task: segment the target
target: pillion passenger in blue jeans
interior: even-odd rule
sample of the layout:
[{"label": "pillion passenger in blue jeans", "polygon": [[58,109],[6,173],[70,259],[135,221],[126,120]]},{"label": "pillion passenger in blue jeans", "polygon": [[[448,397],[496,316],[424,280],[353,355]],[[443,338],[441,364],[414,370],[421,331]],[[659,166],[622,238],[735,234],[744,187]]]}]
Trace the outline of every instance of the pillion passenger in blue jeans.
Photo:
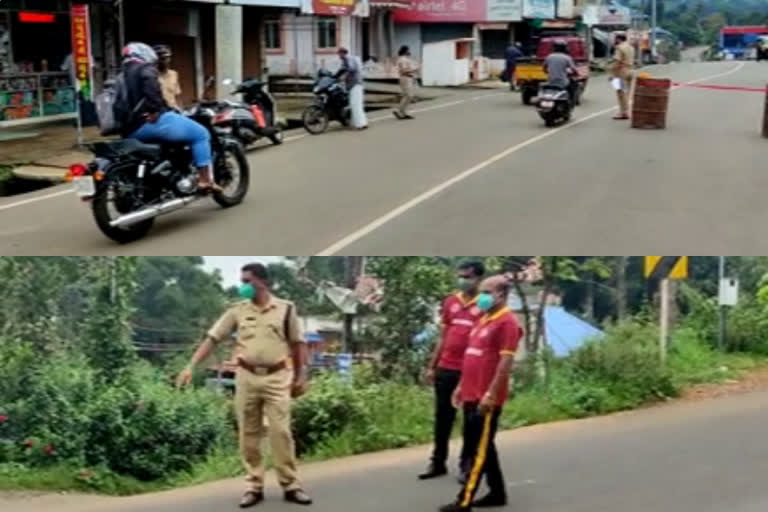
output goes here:
[{"label": "pillion passenger in blue jeans", "polygon": [[199,172],[199,189],[204,190],[218,189],[214,182],[210,138],[208,131],[200,124],[172,110],[163,98],[157,65],[158,57],[155,51],[149,46],[143,43],[129,43],[122,51],[123,61],[122,69],[126,86],[128,119],[122,120],[122,136],[126,138],[134,138],[146,143],[157,142],[181,143],[190,145],[194,162]]}]

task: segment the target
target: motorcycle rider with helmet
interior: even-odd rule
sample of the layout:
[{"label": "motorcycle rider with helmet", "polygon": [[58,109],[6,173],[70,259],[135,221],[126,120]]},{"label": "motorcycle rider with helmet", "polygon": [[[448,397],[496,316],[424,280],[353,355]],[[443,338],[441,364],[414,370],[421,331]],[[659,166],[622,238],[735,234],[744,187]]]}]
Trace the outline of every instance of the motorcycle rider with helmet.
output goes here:
[{"label": "motorcycle rider with helmet", "polygon": [[134,42],[126,45],[122,52],[123,60],[122,69],[125,80],[129,114],[129,119],[123,120],[121,135],[125,138],[133,138],[146,143],[159,142],[181,143],[190,145],[194,162],[199,172],[198,186],[202,192],[221,189],[214,183],[210,137],[208,131],[200,124],[172,110],[164,100],[159,79],[158,57],[155,51],[148,45],[140,42]]},{"label": "motorcycle rider with helmet", "polygon": [[577,81],[573,77],[579,74],[576,65],[573,59],[568,53],[568,44],[563,40],[556,40],[553,45],[553,53],[546,58],[544,64],[544,69],[548,76],[548,83],[554,85],[561,86],[568,90],[572,106],[575,102],[576,96]]}]

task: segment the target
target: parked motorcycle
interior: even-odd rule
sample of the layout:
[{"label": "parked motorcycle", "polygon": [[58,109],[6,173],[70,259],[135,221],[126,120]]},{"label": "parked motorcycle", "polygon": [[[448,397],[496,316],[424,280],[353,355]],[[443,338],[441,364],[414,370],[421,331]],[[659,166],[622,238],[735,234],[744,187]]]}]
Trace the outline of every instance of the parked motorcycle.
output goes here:
[{"label": "parked motorcycle", "polygon": [[[232,94],[241,94],[243,102],[225,101],[220,102],[220,109],[214,122],[222,128],[230,128],[232,135],[240,141],[246,147],[260,139],[266,137],[275,145],[283,144],[283,128],[277,120],[276,102],[272,96],[265,88],[266,84],[258,79],[250,79],[238,85]],[[232,80],[226,79],[223,84],[229,86],[233,84]]]},{"label": "parked motorcycle", "polygon": [[349,126],[351,119],[351,110],[349,106],[349,95],[344,85],[327,70],[320,70],[313,89],[314,101],[303,113],[302,118],[305,129],[311,134],[315,135],[323,133],[327,130],[331,121],[339,121],[344,127]]},{"label": "parked motorcycle", "polygon": [[[119,243],[128,243],[142,238],[150,231],[157,216],[178,210],[203,197],[197,185],[197,171],[194,167],[190,148],[182,144],[145,144],[133,138],[114,141],[100,141],[87,146],[96,158],[88,164],[75,164],[70,167],[67,177],[82,200],[89,202],[97,225],[106,236]],[[224,208],[235,206],[244,201],[249,185],[249,166],[241,144],[223,128],[215,124],[216,111],[221,108],[220,102],[202,102],[186,112],[187,116],[203,125],[210,132],[215,181],[223,190],[212,194],[214,200]]]},{"label": "parked motorcycle", "polygon": [[567,122],[571,119],[573,108],[573,103],[568,88],[562,84],[544,83],[540,85],[536,105],[539,116],[543,119],[547,127],[552,127]]}]

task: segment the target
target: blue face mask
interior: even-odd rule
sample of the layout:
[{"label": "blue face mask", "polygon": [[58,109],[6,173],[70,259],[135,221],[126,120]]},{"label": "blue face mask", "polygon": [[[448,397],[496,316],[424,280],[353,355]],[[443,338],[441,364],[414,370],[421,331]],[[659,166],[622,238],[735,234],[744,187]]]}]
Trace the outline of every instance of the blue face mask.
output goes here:
[{"label": "blue face mask", "polygon": [[494,298],[492,294],[485,292],[479,294],[477,301],[477,306],[480,310],[484,312],[488,312],[494,306],[495,302]]},{"label": "blue face mask", "polygon": [[244,283],[239,286],[238,291],[239,296],[244,299],[251,300],[255,297],[257,293],[256,288],[252,284],[248,283]]}]

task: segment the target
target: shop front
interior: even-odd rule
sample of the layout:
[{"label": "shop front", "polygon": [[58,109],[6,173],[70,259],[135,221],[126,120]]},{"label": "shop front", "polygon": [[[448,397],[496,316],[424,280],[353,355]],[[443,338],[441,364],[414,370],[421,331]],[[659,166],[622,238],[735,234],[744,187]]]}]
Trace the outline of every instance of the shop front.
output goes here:
[{"label": "shop front", "polygon": [[0,128],[35,123],[42,121],[69,119],[75,118],[77,105],[75,92],[76,69],[72,56],[72,19],[68,0],[10,0],[0,3]]}]

